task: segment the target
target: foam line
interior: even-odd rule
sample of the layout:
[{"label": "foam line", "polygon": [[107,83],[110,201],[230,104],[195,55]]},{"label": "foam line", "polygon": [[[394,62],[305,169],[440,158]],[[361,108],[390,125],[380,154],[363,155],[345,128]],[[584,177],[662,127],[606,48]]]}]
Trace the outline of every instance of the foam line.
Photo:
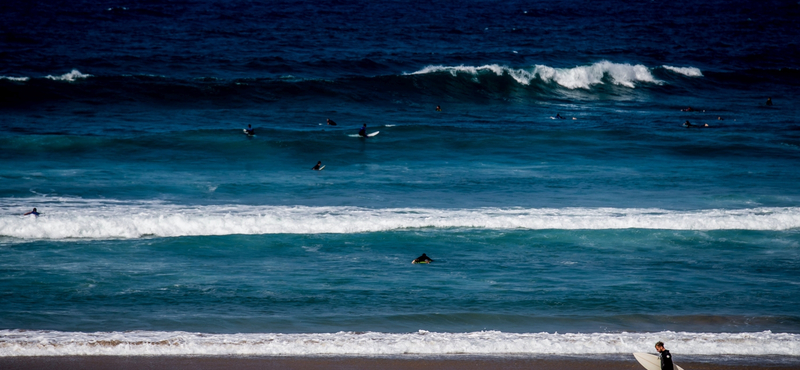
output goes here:
[{"label": "foam line", "polygon": [[[23,206],[20,199],[6,198],[0,201],[0,229],[0,236],[27,239],[59,239],[80,238],[97,239],[138,238],[150,236],[165,237],[244,234],[279,234],[358,233],[421,228],[470,228],[501,229],[626,229],[631,228],[681,230],[788,230],[800,227],[800,207],[765,207],[745,209],[712,209],[684,211],[626,208],[487,208],[465,209],[392,208],[379,209],[350,207],[263,206],[231,205],[189,206],[152,202],[122,202],[106,200],[66,200],[35,203],[28,200]],[[20,216],[34,206],[44,213],[40,218]]]},{"label": "foam line", "polygon": [[250,334],[215,334],[180,332],[139,331],[82,333],[73,332],[12,330],[0,330],[0,356],[65,356],[88,355],[140,356],[163,355],[289,355],[302,356],[325,355],[363,356],[432,355],[543,355],[628,354],[634,352],[651,352],[655,341],[664,341],[673,354],[682,356],[701,355],[723,355],[756,356],[767,355],[800,356],[800,335],[794,334],[765,332],[743,333],[701,333],[679,332],[635,333],[509,333],[494,331],[463,333],[440,333],[424,331],[409,333],[348,332],[297,334],[264,333]]}]

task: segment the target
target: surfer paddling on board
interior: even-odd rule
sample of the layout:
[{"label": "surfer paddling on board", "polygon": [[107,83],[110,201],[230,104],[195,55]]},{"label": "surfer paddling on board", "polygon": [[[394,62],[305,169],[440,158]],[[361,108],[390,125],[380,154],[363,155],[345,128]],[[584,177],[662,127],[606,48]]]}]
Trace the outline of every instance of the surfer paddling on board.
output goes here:
[{"label": "surfer paddling on board", "polygon": [[366,124],[363,124],[362,128],[359,130],[358,135],[365,138],[368,137],[366,131]]},{"label": "surfer paddling on board", "polygon": [[560,113],[557,113],[555,117],[557,119],[565,119],[564,117],[560,116]]},{"label": "surfer paddling on board", "polygon": [[311,169],[314,170],[321,170],[321,165],[322,167],[321,161],[317,161],[319,162]]},{"label": "surfer paddling on board", "polygon": [[336,126],[337,124],[332,120],[328,118],[327,121],[327,125]]},{"label": "surfer paddling on board", "polygon": [[412,264],[426,264],[434,261],[428,257],[424,252],[421,256],[413,260],[412,259]]},{"label": "surfer paddling on board", "polygon": [[658,353],[659,351],[659,357],[661,364],[661,370],[674,370],[674,367],[671,355],[669,351],[665,349],[663,342],[660,341],[655,344],[655,348]]},{"label": "surfer paddling on board", "polygon": [[705,128],[709,127],[708,124],[701,125],[691,124],[688,120],[683,124],[683,126],[688,128],[695,127],[700,128],[707,127]]},{"label": "surfer paddling on board", "polygon": [[36,208],[33,208],[33,210],[24,214],[23,216],[31,215],[35,215],[33,216],[38,217],[41,213],[38,212]]}]

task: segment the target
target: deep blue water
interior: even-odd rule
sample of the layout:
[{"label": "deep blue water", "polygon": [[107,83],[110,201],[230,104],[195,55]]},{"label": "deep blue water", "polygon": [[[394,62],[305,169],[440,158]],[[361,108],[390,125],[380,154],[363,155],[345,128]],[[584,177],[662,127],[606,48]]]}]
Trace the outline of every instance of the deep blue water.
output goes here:
[{"label": "deep blue water", "polygon": [[[0,355],[53,354],[36,346],[44,340],[68,354],[96,353],[84,348],[95,340],[139,343],[123,349],[108,345],[111,354],[167,353],[138,345],[180,339],[184,353],[326,354],[463,353],[625,353],[650,349],[652,339],[674,340],[673,351],[696,355],[724,355],[735,342],[740,354],[800,356],[800,294],[800,171],[800,51],[797,2],[552,2],[486,1],[450,2],[150,1],[119,3],[42,1],[0,6]],[[264,350],[263,335],[289,335],[289,345]],[[420,331],[438,345],[416,348],[417,339],[392,336]],[[426,267],[408,263],[424,251],[436,261]],[[380,135],[366,139],[353,137],[363,123]],[[246,349],[225,347],[230,338],[242,339]],[[338,349],[307,347],[331,339]],[[44,214],[37,218],[20,216],[35,207]],[[575,347],[575,335],[597,346]],[[257,129],[254,138],[241,134],[248,124]],[[327,167],[321,172],[309,170],[319,160]],[[359,334],[376,336],[366,346]],[[705,128],[685,128],[686,120]],[[182,332],[201,333],[187,340]]]}]

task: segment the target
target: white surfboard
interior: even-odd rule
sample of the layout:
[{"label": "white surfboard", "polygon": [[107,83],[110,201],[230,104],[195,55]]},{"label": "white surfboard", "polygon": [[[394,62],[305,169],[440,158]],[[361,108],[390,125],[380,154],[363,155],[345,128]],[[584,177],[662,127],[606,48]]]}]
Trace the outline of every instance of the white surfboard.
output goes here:
[{"label": "white surfboard", "polygon": [[[367,134],[368,137],[373,137],[379,134],[380,131],[377,131]],[[354,137],[361,137],[360,135],[356,134],[352,134],[347,136]]]},{"label": "white surfboard", "polygon": [[324,169],[325,167],[325,165],[321,166],[319,169],[320,171]]},{"label": "white surfboard", "polygon": [[[634,356],[640,364],[648,370],[661,370],[660,360],[658,356],[646,353],[633,353]],[[674,365],[675,370],[684,370],[680,366]]]}]

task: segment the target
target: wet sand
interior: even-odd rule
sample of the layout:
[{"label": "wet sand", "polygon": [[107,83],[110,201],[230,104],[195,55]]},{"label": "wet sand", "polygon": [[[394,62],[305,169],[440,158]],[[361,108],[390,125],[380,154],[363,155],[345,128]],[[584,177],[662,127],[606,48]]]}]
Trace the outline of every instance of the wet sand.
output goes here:
[{"label": "wet sand", "polygon": [[[347,357],[243,357],[177,356],[45,356],[41,357],[0,357],[0,369],[8,370],[15,369],[38,370],[36,369],[85,370],[114,369],[119,370],[160,369],[183,370],[221,370],[226,369],[249,370],[329,370],[346,369],[350,370],[373,369],[398,370],[448,370],[511,369],[562,370],[601,369],[616,370],[640,370],[644,369],[632,358],[628,360],[591,359],[583,358],[482,358],[478,357],[420,358],[369,358]],[[730,364],[695,362],[681,362],[680,365],[687,370],[742,370],[759,369],[782,370],[798,369],[798,364],[774,364],[755,365],[751,363],[734,362]]]}]

